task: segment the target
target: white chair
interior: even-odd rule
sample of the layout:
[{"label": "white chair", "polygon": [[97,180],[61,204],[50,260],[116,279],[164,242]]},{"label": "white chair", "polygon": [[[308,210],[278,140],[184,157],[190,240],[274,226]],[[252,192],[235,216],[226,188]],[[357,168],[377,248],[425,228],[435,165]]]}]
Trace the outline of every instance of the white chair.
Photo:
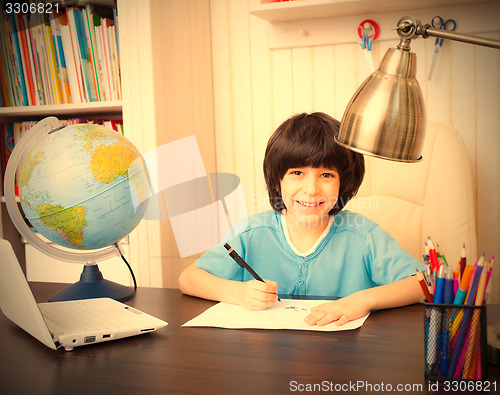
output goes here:
[{"label": "white chair", "polygon": [[434,243],[439,245],[449,264],[454,268],[460,257],[463,242],[465,242],[468,262],[475,262],[477,258],[477,244],[476,221],[472,177],[470,165],[463,141],[455,128],[430,122],[427,126],[422,161],[418,163],[401,163],[365,156],[366,164],[366,172],[364,181],[356,197],[349,202],[346,208],[354,212],[358,212],[375,221],[391,234],[406,251],[419,260],[425,252],[425,242],[429,235]]}]

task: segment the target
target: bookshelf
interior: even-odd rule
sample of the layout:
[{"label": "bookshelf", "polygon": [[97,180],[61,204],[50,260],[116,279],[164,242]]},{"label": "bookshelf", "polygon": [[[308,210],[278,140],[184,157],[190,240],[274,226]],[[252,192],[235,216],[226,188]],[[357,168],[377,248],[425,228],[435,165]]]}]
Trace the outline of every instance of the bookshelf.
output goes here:
[{"label": "bookshelf", "polygon": [[[55,116],[60,119],[78,118],[83,119],[124,119],[123,109],[127,106],[122,98],[118,100],[110,100],[88,101],[84,99],[80,102],[70,102],[54,104],[22,105],[16,105],[0,107],[0,124],[28,121],[38,121],[48,116]],[[0,199],[0,237],[7,239],[11,242],[24,270],[26,270],[26,260],[28,256],[33,254],[25,247],[21,238],[11,221],[6,208],[4,195]],[[123,3],[121,9],[125,19],[130,18],[129,12],[138,12],[135,0],[119,0],[119,3]],[[97,0],[90,3],[110,8],[117,7],[117,2],[113,0]],[[1,190],[3,195],[3,172],[0,173],[0,179],[2,186]],[[89,2],[83,2],[78,3],[78,7],[85,7]],[[120,41],[120,45],[127,45],[127,44]],[[131,53],[125,49],[124,54]],[[144,8],[147,12],[148,4]],[[128,36],[126,31],[123,36]],[[122,28],[125,30],[127,25]],[[132,62],[127,61],[128,65]],[[139,72],[140,68],[135,71]]]},{"label": "bookshelf", "polygon": [[30,106],[0,107],[0,120],[3,122],[7,122],[10,120],[15,120],[34,117],[42,117],[48,114],[53,115],[58,117],[63,116],[74,116],[79,115],[89,116],[89,115],[102,117],[108,114],[116,115],[122,112],[123,101],[119,100],[115,101],[110,101],[94,102],[80,103],[58,104],[48,105]]}]

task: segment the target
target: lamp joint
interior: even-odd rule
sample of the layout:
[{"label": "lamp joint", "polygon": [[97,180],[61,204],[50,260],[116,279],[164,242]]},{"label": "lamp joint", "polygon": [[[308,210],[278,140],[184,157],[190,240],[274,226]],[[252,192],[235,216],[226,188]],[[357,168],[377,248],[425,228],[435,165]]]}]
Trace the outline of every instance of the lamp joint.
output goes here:
[{"label": "lamp joint", "polygon": [[408,52],[412,49],[410,47],[411,39],[404,39],[402,38],[399,43],[397,47],[398,50],[402,50]]},{"label": "lamp joint", "polygon": [[396,30],[398,35],[402,39],[406,39],[410,40],[418,37],[419,34],[421,34],[421,30],[422,24],[418,19],[409,16],[405,16],[398,21]]}]

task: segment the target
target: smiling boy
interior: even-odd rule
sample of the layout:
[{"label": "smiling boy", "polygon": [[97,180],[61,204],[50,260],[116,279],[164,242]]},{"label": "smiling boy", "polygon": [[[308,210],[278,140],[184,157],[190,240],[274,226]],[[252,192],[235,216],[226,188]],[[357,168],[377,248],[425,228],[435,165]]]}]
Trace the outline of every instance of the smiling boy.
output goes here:
[{"label": "smiling boy", "polygon": [[226,240],[259,275],[266,279],[264,283],[254,280],[235,263],[221,244],[208,251],[180,274],[179,283],[181,291],[194,296],[241,305],[250,310],[266,309],[276,302],[278,289],[281,294],[335,296],[340,299],[314,307],[305,320],[310,325],[324,325],[334,321],[339,325],[360,317],[375,309],[397,307],[418,302],[421,297],[421,290],[414,275],[417,269],[422,270],[422,265],[403,250],[393,238],[379,226],[362,215],[343,210],[346,203],[356,194],[364,175],[364,160],[362,155],[339,146],[333,141],[340,123],[324,113],[297,114],[280,125],[269,140],[264,160],[264,174],[272,210],[256,214],[236,225]]}]

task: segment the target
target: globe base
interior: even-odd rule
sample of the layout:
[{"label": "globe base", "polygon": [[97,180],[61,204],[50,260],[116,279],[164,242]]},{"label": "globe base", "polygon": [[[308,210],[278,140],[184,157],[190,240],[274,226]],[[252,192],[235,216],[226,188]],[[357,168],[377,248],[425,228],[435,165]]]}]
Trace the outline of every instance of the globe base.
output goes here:
[{"label": "globe base", "polygon": [[108,297],[123,302],[134,297],[135,293],[133,288],[126,286],[104,279],[102,274],[96,263],[92,265],[85,265],[79,281],[55,293],[49,297],[48,301],[51,302],[95,298]]}]

